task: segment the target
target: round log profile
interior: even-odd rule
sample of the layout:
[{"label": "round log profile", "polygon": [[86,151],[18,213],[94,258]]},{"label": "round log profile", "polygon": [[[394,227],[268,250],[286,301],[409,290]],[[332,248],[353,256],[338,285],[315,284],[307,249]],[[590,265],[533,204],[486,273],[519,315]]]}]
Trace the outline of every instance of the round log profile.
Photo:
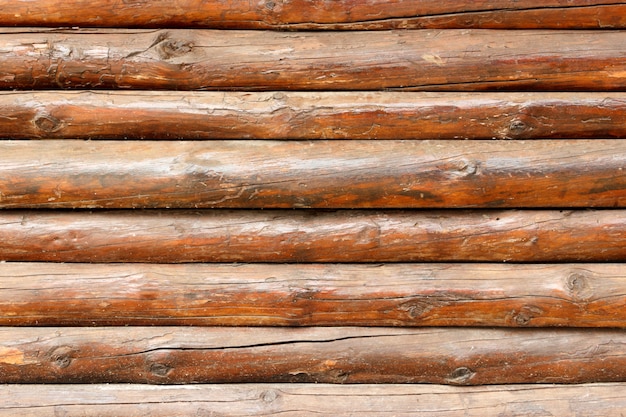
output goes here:
[{"label": "round log profile", "polygon": [[0,266],[0,276],[3,286],[0,290],[0,326],[126,326],[130,325],[271,326],[484,326],[519,327],[566,326],[575,327],[626,327],[626,267],[622,264],[552,264],[548,265],[468,264],[305,264],[291,265],[247,264],[186,264],[182,265],[150,264],[90,264],[4,263]]},{"label": "round log profile", "polygon": [[0,33],[0,89],[122,89],[167,90],[382,90],[387,89],[437,91],[539,90],[552,91],[626,91],[626,31],[544,31],[425,30],[373,32],[278,32],[166,29],[162,30],[118,29],[5,29]]},{"label": "round log profile", "polygon": [[168,263],[207,262],[275,262],[279,263],[356,262],[367,263],[390,262],[626,262],[626,210],[578,210],[426,211],[402,212],[344,211],[330,212],[308,211],[241,210],[237,211],[207,210],[202,212],[174,211],[120,211],[85,213],[67,212],[0,212],[0,234],[4,241],[0,248],[0,260],[15,261],[88,262],[145,262]]},{"label": "round log profile", "polygon": [[429,328],[422,329],[325,327],[299,328],[236,328],[214,327],[196,328],[174,327],[54,328],[0,328],[0,383],[150,383],[154,384],[311,382],[324,383],[422,383],[464,385],[530,383],[564,383],[619,382],[626,380],[626,334],[620,330],[598,329],[516,329]]},{"label": "round log profile", "polygon": [[457,417],[461,409],[466,417],[502,417],[506,415],[536,415],[565,416],[574,413],[607,417],[622,417],[622,411],[626,406],[626,383],[595,383],[574,385],[534,384],[522,385],[467,387],[436,385],[382,384],[343,385],[329,384],[243,384],[165,385],[155,386],[120,384],[73,385],[69,390],[67,385],[4,385],[0,390],[5,398],[0,406],[0,416],[14,417],[17,409],[21,417],[49,416],[55,413],[62,415],[95,415],[105,417],[115,417],[122,415],[129,417],[169,417],[175,415],[194,415],[200,412],[214,413],[222,417],[264,417],[275,414],[285,417],[316,417],[321,414],[342,417],[362,416],[371,417],[395,417],[402,416],[425,417]]},{"label": "round log profile", "polygon": [[588,207],[617,208],[626,206],[626,140],[598,140],[470,141],[193,141],[182,142],[160,141],[0,141],[0,208],[247,208],[308,208],[331,209],[354,208],[554,208]]},{"label": "round log profile", "polygon": [[617,29],[626,27],[623,2],[594,0],[526,0],[522,2],[511,0],[493,0],[444,2],[436,0],[338,0],[333,1],[313,0],[266,0],[255,2],[239,0],[153,0],[149,2],[142,0],[129,0],[113,3],[101,0],[68,0],[61,2],[50,0],[40,0],[34,8],[29,0],[2,0],[0,4],[0,26],[17,26],[146,27],[182,27],[236,29],[313,29],[352,30],[356,29],[379,30],[401,28],[498,28],[527,29],[532,28]]},{"label": "round log profile", "polygon": [[541,139],[564,138],[626,138],[626,93],[527,93],[499,92],[491,93],[365,92],[220,92],[129,91],[21,91],[0,92],[0,130],[4,138],[21,139],[257,139],[306,140],[329,139]]}]

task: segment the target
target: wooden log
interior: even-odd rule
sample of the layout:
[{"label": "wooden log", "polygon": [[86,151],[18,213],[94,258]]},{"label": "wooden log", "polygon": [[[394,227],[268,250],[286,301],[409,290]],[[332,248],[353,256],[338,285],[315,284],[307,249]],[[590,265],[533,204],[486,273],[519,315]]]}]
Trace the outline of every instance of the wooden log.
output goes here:
[{"label": "wooden log", "polygon": [[339,416],[380,416],[455,417],[461,414],[468,417],[491,417],[541,415],[557,417],[601,415],[605,417],[621,417],[626,404],[626,383],[600,383],[577,385],[523,385],[468,387],[453,387],[442,385],[408,385],[394,384],[380,385],[274,384],[233,384],[178,386],[153,386],[122,384],[92,385],[7,385],[0,387],[0,392],[4,399],[0,406],[0,416],[13,416],[17,413],[23,417],[61,415],[69,417],[86,415],[140,417],[167,417],[175,415],[217,415],[224,417],[257,416],[277,415],[291,417],[328,415]]},{"label": "wooden log", "polygon": [[621,330],[562,329],[558,330],[510,329],[433,328],[427,329],[316,327],[310,328],[142,327],[73,328],[0,328],[0,383],[150,383],[163,384],[186,383],[294,382],[345,383],[427,383],[461,385],[524,383],[577,383],[626,381],[626,334]]},{"label": "wooden log", "polygon": [[622,93],[439,93],[417,92],[279,92],[275,93],[114,91],[0,92],[0,130],[4,138],[25,139],[75,138],[82,139],[374,139],[514,139],[626,137],[626,95]]},{"label": "wooden log", "polygon": [[607,90],[622,91],[626,89],[626,31],[538,31],[430,30],[376,32],[307,32],[303,33],[203,30],[133,30],[129,29],[73,30],[3,29],[0,39],[0,89],[47,89],[51,88],[96,89],[118,88],[196,90],[367,90],[393,89],[445,91],[498,90]]},{"label": "wooden log", "polygon": [[92,213],[58,212],[49,213],[21,211],[0,213],[0,234],[4,242],[0,247],[0,260],[18,261],[91,262],[146,262],[169,263],[204,262],[457,262],[474,261],[497,262],[626,262],[626,210],[578,211],[452,211],[380,212],[358,211],[321,212],[299,211],[215,211],[199,212],[173,211],[126,212],[122,211]]},{"label": "wooden log", "polygon": [[623,264],[527,265],[427,264],[341,265],[337,264],[275,265],[260,264],[224,265],[188,264],[184,265],[0,263],[0,326],[180,325],[279,326],[521,326],[626,327],[626,269]]},{"label": "wooden log", "polygon": [[140,0],[132,0],[113,4],[106,1],[68,0],[61,3],[53,0],[39,0],[36,8],[27,0],[2,0],[0,4],[0,26],[25,26],[140,27],[171,27],[273,29],[364,29],[368,30],[402,28],[535,28],[626,28],[623,2],[591,0],[527,0],[520,2],[512,0],[443,2],[434,0],[405,1],[397,0],[348,0],[330,2],[321,0],[270,0],[251,3],[246,1],[154,0],[147,3]]},{"label": "wooden log", "polygon": [[105,141],[0,141],[0,208],[371,208],[451,208],[474,207],[498,208],[525,207],[626,207],[626,140],[598,140],[545,141],[496,141],[218,141],[179,142]]}]

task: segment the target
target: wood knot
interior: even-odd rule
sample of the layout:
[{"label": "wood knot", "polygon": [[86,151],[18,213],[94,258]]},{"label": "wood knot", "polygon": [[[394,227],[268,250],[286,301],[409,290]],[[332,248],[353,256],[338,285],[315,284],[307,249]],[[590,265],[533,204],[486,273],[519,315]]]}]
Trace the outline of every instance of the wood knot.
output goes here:
[{"label": "wood knot", "polygon": [[589,278],[587,273],[583,271],[573,271],[566,279],[566,287],[574,299],[585,300],[591,297],[593,293]]},{"label": "wood knot", "polygon": [[533,319],[542,315],[544,311],[540,308],[535,306],[524,306],[519,312],[513,311],[511,315],[513,324],[522,327],[530,325]]},{"label": "wood knot", "polygon": [[184,55],[192,51],[194,46],[192,42],[181,40],[167,39],[158,44],[156,50],[159,55],[161,59],[165,60]]},{"label": "wood knot", "polygon": [[260,396],[260,398],[263,402],[270,403],[275,401],[279,398],[280,394],[275,390],[270,389],[270,390],[263,391]]},{"label": "wood knot", "polygon": [[452,371],[452,372],[446,380],[448,383],[461,385],[466,384],[475,376],[475,372],[470,369],[466,367],[458,367]]},{"label": "wood knot", "polygon": [[464,161],[462,162],[461,162],[458,169],[459,173],[463,175],[464,176],[472,176],[479,175],[480,173],[480,162],[476,161]]},{"label": "wood knot", "polygon": [[42,114],[37,116],[34,120],[34,124],[41,130],[47,133],[53,133],[58,131],[63,128],[63,122],[60,120],[50,115],[46,114]]},{"label": "wood knot", "polygon": [[161,363],[152,363],[149,368],[151,373],[156,376],[161,377],[165,377],[171,372],[172,368],[172,367],[169,366]]},{"label": "wood knot", "polygon": [[407,313],[407,314],[411,319],[415,319],[423,316],[434,307],[431,303],[419,300],[414,300],[412,301],[406,302],[402,304],[398,307],[399,310]]},{"label": "wood knot", "polygon": [[60,369],[64,369],[70,366],[72,359],[71,355],[72,353],[72,349],[66,346],[58,347],[51,352],[49,356],[51,361],[53,365]]},{"label": "wood knot", "polygon": [[519,136],[525,132],[528,128],[527,124],[521,120],[517,119],[515,119],[511,121],[508,129],[509,133],[512,137],[516,137]]}]

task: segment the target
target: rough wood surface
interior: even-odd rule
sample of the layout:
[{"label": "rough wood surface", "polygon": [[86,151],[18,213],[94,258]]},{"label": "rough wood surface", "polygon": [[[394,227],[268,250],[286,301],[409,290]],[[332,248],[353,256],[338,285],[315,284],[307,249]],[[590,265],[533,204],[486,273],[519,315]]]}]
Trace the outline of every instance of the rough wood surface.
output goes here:
[{"label": "rough wood surface", "polygon": [[69,0],[62,2],[51,0],[39,0],[35,8],[30,0],[2,0],[0,4],[0,25],[16,26],[149,27],[180,27],[276,29],[366,29],[370,30],[400,28],[588,28],[626,28],[625,7],[622,1],[580,0],[526,0],[522,2],[511,0],[492,0],[443,2],[436,0],[344,0],[340,1],[306,0],[265,0],[257,2],[238,0],[151,0],[126,0],[114,3],[105,1]]},{"label": "rough wood surface", "polygon": [[222,265],[187,264],[183,265],[0,263],[0,326],[184,325],[290,326],[511,326],[626,327],[626,266],[619,264],[530,265],[469,264],[299,265]]},{"label": "rough wood surface", "polygon": [[51,140],[47,141],[0,141],[0,208],[360,208],[487,208],[598,207],[613,208],[626,206],[626,140],[597,140],[471,141],[198,141],[176,142]]},{"label": "rough wood surface", "polygon": [[234,211],[208,210],[203,212],[173,211],[118,211],[90,213],[21,211],[0,213],[0,234],[4,242],[0,247],[0,260],[13,261],[98,262],[150,262],[173,263],[198,262],[456,262],[471,261],[498,262],[626,262],[626,210],[536,211],[505,210],[386,212],[356,211],[321,212],[309,211]]},{"label": "rough wood surface", "polygon": [[0,89],[92,88],[97,89],[119,88],[193,90],[369,90],[392,89],[445,91],[480,90],[609,90],[622,91],[626,89],[626,31],[539,31],[425,30],[374,32],[314,32],[292,33],[264,31],[88,29],[68,30],[5,29],[0,36]]},{"label": "rough wood surface", "polygon": [[344,92],[244,92],[64,91],[39,91],[35,92],[0,92],[0,129],[3,138],[28,139],[69,138],[92,139],[393,139],[505,139],[626,137],[626,93],[512,93]]},{"label": "rough wood surface", "polygon": [[297,328],[155,327],[53,328],[0,328],[0,383],[161,383],[309,382],[330,383],[427,383],[461,385],[524,383],[626,382],[626,334],[623,330],[591,329],[516,329],[427,328],[417,329],[326,327]]},{"label": "rough wood surface", "polygon": [[576,385],[519,385],[472,387],[454,387],[439,385],[345,385],[307,384],[234,384],[179,386],[154,386],[119,384],[85,386],[81,385],[24,385],[0,386],[3,401],[0,405],[0,416],[15,416],[30,417],[60,415],[69,417],[91,415],[117,417],[121,415],[128,417],[169,417],[175,415],[218,415],[223,417],[272,416],[276,415],[291,417],[328,415],[339,416],[367,416],[456,417],[460,415],[474,417],[550,416],[555,417],[586,416],[621,417],[626,406],[626,385],[619,383]]}]

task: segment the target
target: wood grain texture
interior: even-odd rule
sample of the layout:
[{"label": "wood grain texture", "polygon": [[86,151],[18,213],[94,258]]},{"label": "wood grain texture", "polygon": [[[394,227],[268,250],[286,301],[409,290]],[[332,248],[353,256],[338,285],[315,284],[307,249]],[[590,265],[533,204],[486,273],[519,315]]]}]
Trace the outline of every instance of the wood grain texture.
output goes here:
[{"label": "wood grain texture", "polygon": [[248,90],[366,90],[394,89],[443,91],[526,90],[575,91],[626,90],[626,31],[535,31],[423,30],[375,32],[279,32],[263,31],[90,29],[74,30],[3,29],[0,39],[0,89],[93,89]]},{"label": "wood grain texture", "polygon": [[263,416],[284,416],[291,417],[329,415],[338,416],[368,416],[455,417],[461,415],[471,417],[551,416],[555,417],[588,416],[621,417],[626,406],[626,385],[621,383],[575,385],[522,385],[467,387],[435,385],[343,385],[311,384],[234,384],[171,386],[154,386],[119,384],[95,385],[18,385],[0,386],[3,401],[0,405],[0,416],[15,416],[31,417],[61,415],[68,417],[90,415],[117,417],[121,415],[128,417],[169,417],[175,415],[218,415],[224,417]]},{"label": "wood grain texture", "polygon": [[471,141],[216,141],[172,142],[55,140],[51,141],[0,141],[0,208],[360,208],[494,208],[593,207],[616,208],[626,206],[626,140],[598,140]]},{"label": "wood grain texture", "polygon": [[36,8],[27,0],[2,0],[0,4],[0,25],[9,26],[149,27],[172,27],[272,29],[362,29],[374,30],[400,28],[588,28],[625,28],[626,24],[623,1],[581,0],[518,1],[510,0],[492,0],[443,2],[434,0],[344,0],[331,2],[320,0],[267,0],[256,2],[237,0],[178,0],[174,1],[160,0],[128,0],[113,3],[105,1],[67,0],[61,3],[51,0],[38,0]]},{"label": "wood grain texture", "polygon": [[187,264],[182,265],[6,263],[0,265],[0,326],[180,325],[257,326],[478,326],[540,327],[545,326],[602,327],[626,327],[626,267],[622,264],[516,265],[488,264],[391,264],[375,265],[333,264],[315,265],[219,264],[215,265]]},{"label": "wood grain texture", "polygon": [[487,262],[626,262],[626,210],[536,211],[503,210],[387,212],[353,211],[324,212],[304,211],[228,211],[214,210],[199,212],[153,211],[145,212],[119,211],[91,213],[18,211],[0,213],[0,234],[4,242],[0,247],[0,260],[13,261],[95,262],[146,262],[169,263],[204,262],[442,262],[482,261]]},{"label": "wood grain texture", "polygon": [[0,92],[0,130],[3,138],[26,139],[74,138],[83,139],[402,139],[510,139],[577,138],[626,138],[626,93],[512,93],[344,92],[194,92],[115,91],[72,91]]},{"label": "wood grain texture", "polygon": [[521,383],[574,383],[626,381],[626,333],[621,330],[561,329],[557,330],[441,328],[418,329],[329,327],[295,328],[157,327],[54,328],[0,328],[0,383],[145,383],[167,384],[178,383],[292,382],[347,383],[426,383],[462,385]]}]

